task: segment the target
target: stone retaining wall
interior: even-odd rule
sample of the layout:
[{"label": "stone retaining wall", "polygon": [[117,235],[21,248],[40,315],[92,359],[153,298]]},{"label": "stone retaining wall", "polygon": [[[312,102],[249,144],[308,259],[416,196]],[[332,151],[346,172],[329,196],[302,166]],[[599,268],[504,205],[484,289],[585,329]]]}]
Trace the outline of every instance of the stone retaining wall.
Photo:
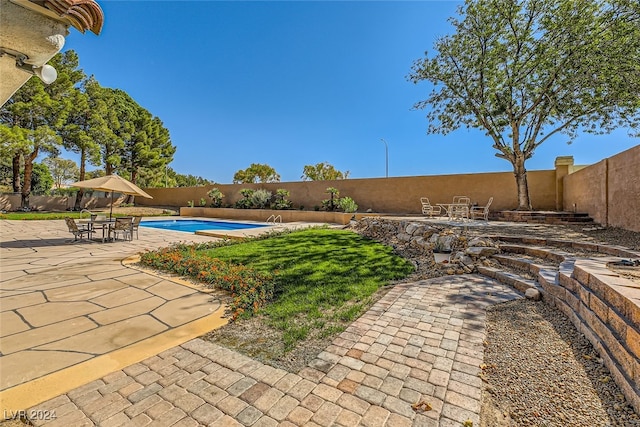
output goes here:
[{"label": "stone retaining wall", "polygon": [[560,270],[556,284],[541,283],[555,304],[592,343],[613,375],[614,379],[636,411],[640,412],[640,289],[630,286],[632,282],[621,277],[612,276],[611,271],[602,263],[580,259],[575,261],[572,273],[567,270]]}]

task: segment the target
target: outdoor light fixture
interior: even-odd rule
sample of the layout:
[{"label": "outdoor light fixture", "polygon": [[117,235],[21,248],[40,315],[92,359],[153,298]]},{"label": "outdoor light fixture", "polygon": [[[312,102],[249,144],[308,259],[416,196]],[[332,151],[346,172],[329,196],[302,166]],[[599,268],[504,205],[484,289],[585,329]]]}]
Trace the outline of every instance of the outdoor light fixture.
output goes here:
[{"label": "outdoor light fixture", "polygon": [[55,68],[45,63],[42,67],[26,63],[28,56],[19,52],[9,49],[0,47],[0,57],[7,55],[14,58],[16,62],[16,67],[23,71],[38,76],[46,85],[53,83],[57,77],[57,72]]}]

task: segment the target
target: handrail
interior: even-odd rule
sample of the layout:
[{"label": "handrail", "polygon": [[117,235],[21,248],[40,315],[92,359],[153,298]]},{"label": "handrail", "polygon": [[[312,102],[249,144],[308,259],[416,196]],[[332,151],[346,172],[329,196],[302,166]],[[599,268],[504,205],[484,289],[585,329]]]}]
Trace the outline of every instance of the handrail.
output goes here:
[{"label": "handrail", "polygon": [[268,223],[272,222],[274,224],[278,223],[282,223],[282,219],[281,215],[277,215],[277,216],[272,214],[266,221]]},{"label": "handrail", "polygon": [[84,213],[88,213],[90,217],[93,213],[87,209],[83,209],[80,211],[79,218],[80,219],[84,218],[83,217],[82,214]]}]

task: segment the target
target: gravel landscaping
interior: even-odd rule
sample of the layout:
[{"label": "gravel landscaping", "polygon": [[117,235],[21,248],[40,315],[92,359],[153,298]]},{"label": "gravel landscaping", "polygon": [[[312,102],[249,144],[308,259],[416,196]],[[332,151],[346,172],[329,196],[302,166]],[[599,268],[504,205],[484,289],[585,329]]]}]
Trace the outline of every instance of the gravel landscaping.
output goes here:
[{"label": "gravel landscaping", "polygon": [[482,376],[485,386],[481,416],[481,426],[491,427],[514,426],[585,426],[640,426],[640,418],[626,401],[593,347],[562,313],[542,302],[535,302],[523,299],[497,305],[488,310],[484,361]]}]

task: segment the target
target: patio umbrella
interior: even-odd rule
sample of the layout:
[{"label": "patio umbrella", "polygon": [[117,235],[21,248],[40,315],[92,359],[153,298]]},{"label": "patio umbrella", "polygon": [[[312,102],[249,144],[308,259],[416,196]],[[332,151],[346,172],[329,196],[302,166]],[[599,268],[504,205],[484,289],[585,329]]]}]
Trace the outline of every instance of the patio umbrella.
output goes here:
[{"label": "patio umbrella", "polygon": [[71,184],[72,187],[87,188],[111,193],[110,220],[112,216],[113,202],[113,196],[114,192],[137,196],[141,196],[147,198],[152,198],[152,196],[145,192],[137,186],[129,181],[117,175],[107,175],[105,176],[82,181]]}]

